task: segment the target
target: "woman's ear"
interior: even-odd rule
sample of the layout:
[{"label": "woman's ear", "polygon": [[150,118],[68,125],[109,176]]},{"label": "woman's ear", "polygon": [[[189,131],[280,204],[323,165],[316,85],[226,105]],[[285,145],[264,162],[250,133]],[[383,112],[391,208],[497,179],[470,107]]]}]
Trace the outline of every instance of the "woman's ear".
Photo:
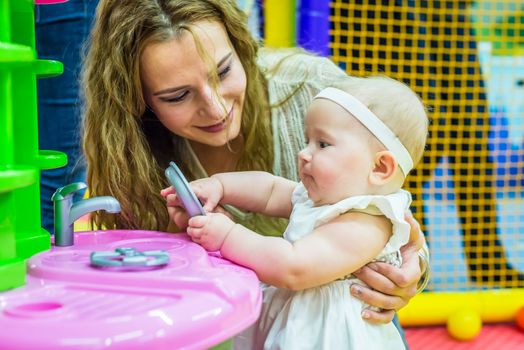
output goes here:
[{"label": "woman's ear", "polygon": [[393,178],[397,171],[398,165],[393,155],[390,151],[380,151],[375,154],[374,165],[373,170],[370,175],[370,182],[375,185],[382,185],[388,182]]}]

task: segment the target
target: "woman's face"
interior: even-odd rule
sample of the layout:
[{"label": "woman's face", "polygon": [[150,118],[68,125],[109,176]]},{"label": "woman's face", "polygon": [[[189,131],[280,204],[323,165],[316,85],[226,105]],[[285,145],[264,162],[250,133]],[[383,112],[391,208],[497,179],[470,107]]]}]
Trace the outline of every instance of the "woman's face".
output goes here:
[{"label": "woman's face", "polygon": [[153,43],[145,47],[140,58],[140,67],[145,101],[165,127],[177,135],[199,143],[211,146],[221,146],[239,136],[246,85],[246,74],[223,26],[217,22],[202,21],[194,24],[193,29],[207,54],[213,62],[219,79],[216,92],[211,83],[211,73],[198,52],[193,36],[187,31],[181,38],[159,43]]}]

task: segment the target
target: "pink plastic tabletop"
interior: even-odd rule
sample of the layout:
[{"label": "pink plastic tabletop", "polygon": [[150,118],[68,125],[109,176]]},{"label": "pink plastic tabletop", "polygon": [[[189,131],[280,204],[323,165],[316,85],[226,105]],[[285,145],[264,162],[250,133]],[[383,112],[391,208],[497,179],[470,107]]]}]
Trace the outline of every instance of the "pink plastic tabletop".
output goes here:
[{"label": "pink plastic tabletop", "polygon": [[[209,254],[201,247],[191,242],[185,234],[172,234],[150,231],[95,231],[75,233],[75,245],[71,247],[54,247],[31,258],[27,264],[28,274],[26,286],[0,294],[0,328],[9,331],[0,333],[0,343],[7,348],[20,349],[62,349],[69,348],[82,349],[105,348],[128,350],[142,348],[205,349],[231,338],[254,322],[259,315],[261,302],[261,292],[258,279],[252,271],[232,263],[213,253]],[[113,251],[118,247],[134,248],[138,251],[166,251],[169,255],[169,264],[160,267],[126,270],[91,266],[90,255],[93,251]]]}]

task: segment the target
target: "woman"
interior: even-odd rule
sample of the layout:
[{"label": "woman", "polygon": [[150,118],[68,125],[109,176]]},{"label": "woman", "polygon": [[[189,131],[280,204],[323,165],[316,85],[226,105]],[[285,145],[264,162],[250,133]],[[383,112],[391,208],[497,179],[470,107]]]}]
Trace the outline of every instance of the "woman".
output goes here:
[{"label": "woman", "polygon": [[[306,108],[315,94],[336,77],[346,74],[328,60],[295,51],[258,52],[258,47],[247,29],[245,15],[230,0],[104,0],[99,3],[84,71],[85,102],[84,149],[87,160],[87,178],[92,196],[112,195],[120,201],[123,215],[113,216],[98,212],[93,219],[96,224],[111,228],[166,230],[171,220],[159,191],[168,185],[162,172],[173,159],[191,180],[221,172],[240,170],[262,170],[296,180],[296,153],[305,144],[302,121]],[[380,312],[364,311],[363,317],[375,323],[392,321],[395,310],[404,306],[415,293],[421,274],[417,252],[423,241],[416,222],[411,219],[413,240],[403,249],[404,264],[401,269],[381,264],[370,264],[356,275],[375,290],[354,286],[351,292],[360,300],[386,310]],[[281,233],[286,224],[235,211],[233,215],[243,224],[265,234]]]}]

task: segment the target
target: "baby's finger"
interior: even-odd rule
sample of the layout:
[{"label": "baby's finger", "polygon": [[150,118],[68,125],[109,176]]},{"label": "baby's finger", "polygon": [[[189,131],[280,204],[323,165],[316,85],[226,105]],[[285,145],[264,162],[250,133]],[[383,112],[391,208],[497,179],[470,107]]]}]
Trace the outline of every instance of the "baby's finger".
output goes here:
[{"label": "baby's finger", "polygon": [[213,211],[218,204],[218,200],[214,198],[207,193],[198,186],[193,186],[193,190],[196,196],[200,201],[202,204],[203,202],[203,207],[206,212],[213,212]]},{"label": "baby's finger", "polygon": [[190,227],[192,226],[188,227],[186,231],[189,236],[194,240],[199,240],[202,234],[202,230],[200,228]]},{"label": "baby's finger", "polygon": [[218,201],[214,201],[214,200],[209,199],[207,200],[206,200],[204,205],[203,207],[206,212],[213,212],[217,206],[218,205]]},{"label": "baby's finger", "polygon": [[190,218],[188,223],[190,228],[200,228],[204,227],[206,223],[207,223],[209,218],[206,216],[205,216],[198,215],[191,218]]}]

